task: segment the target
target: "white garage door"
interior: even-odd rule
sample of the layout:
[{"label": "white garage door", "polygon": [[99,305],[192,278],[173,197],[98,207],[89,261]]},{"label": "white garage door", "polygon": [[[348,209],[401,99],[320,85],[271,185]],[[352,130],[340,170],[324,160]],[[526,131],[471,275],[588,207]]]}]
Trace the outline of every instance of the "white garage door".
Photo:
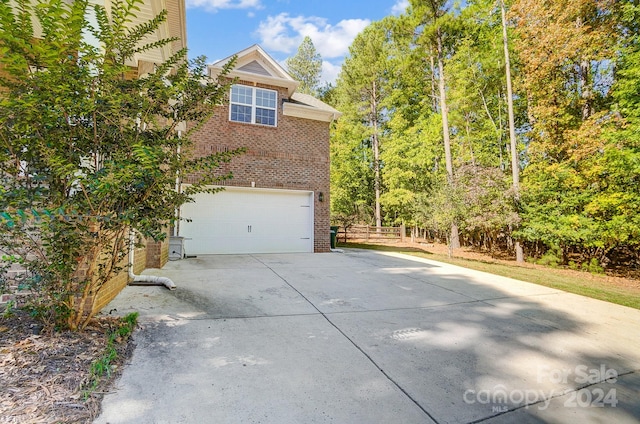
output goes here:
[{"label": "white garage door", "polygon": [[229,188],[215,194],[199,194],[195,196],[195,202],[182,206],[181,217],[193,220],[189,222],[181,221],[180,226],[180,236],[185,237],[185,254],[262,253],[313,252],[313,193],[305,191]]}]

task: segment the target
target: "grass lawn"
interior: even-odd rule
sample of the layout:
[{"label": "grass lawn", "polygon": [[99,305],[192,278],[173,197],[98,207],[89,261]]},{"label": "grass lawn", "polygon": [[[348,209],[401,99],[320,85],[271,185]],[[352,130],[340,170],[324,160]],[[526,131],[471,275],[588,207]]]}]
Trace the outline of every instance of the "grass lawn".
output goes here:
[{"label": "grass lawn", "polygon": [[640,286],[637,281],[621,278],[570,270],[535,266],[529,264],[522,266],[495,261],[460,258],[450,258],[446,255],[436,254],[417,248],[388,245],[353,243],[339,244],[340,248],[359,248],[402,253],[437,261],[533,283],[629,307],[640,309]]}]

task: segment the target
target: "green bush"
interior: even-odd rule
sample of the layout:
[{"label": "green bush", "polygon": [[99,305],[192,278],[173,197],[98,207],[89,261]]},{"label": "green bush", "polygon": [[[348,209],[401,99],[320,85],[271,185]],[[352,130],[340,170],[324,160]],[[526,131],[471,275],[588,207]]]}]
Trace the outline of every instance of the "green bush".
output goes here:
[{"label": "green bush", "polygon": [[543,256],[537,260],[538,265],[548,266],[554,268],[558,267],[562,262],[562,258],[560,249],[558,247],[554,247],[543,254]]},{"label": "green bush", "polygon": [[596,258],[590,258],[592,259],[588,262],[583,262],[581,266],[582,270],[585,271],[596,274],[602,274],[604,273],[604,269],[600,264],[599,260]]},{"label": "green bush", "polygon": [[[86,0],[16,0],[0,2],[0,172],[3,178],[0,189],[0,280],[7,267],[17,263],[28,277],[12,286],[28,294],[28,310],[46,325],[76,330],[85,328],[95,312],[92,302],[108,281],[124,269],[131,232],[158,241],[164,239],[166,228],[175,224],[175,210],[198,193],[210,191],[232,175],[217,169],[244,149],[199,156],[194,152],[192,134],[224,101],[230,82],[225,77],[235,64],[235,58],[223,69],[221,81],[209,78],[205,57],[187,61],[186,48],[176,52],[164,62],[155,63],[155,71],[135,80],[127,78],[132,69],[127,65],[140,53],[170,46],[174,38],[154,40],[168,13],[165,9],[146,22],[134,25],[141,0],[125,0],[109,3],[109,9]],[[192,175],[196,180],[182,191],[175,190],[176,175]],[[91,34],[97,43],[86,43],[87,34]],[[193,124],[180,132],[183,122]]]}]

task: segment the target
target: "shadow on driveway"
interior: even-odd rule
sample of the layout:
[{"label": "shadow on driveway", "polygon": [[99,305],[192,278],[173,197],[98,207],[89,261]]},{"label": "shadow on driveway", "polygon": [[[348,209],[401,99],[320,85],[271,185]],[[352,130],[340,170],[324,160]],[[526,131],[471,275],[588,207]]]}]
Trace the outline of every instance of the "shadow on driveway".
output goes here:
[{"label": "shadow on driveway", "polygon": [[250,423],[339,423],[604,422],[640,422],[640,370],[639,311],[527,283],[422,259],[355,249],[342,254],[305,254],[208,256],[169,263],[164,269],[148,272],[173,278],[179,289],[170,292],[158,287],[127,287],[107,309],[123,315],[135,309],[141,313],[141,330],[136,333],[137,350],[118,383],[116,393],[106,395],[98,423],[172,423],[181,422]]}]

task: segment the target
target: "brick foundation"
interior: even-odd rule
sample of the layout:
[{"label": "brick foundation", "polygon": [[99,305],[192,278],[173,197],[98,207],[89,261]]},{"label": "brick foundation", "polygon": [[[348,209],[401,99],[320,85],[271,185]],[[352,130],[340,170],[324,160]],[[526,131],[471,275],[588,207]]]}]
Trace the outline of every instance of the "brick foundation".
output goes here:
[{"label": "brick foundation", "polygon": [[146,247],[145,266],[141,271],[134,270],[135,273],[139,273],[145,268],[156,268],[160,269],[168,262],[169,256],[169,237],[168,232],[165,240],[161,242],[155,242],[152,240],[147,240]]},{"label": "brick foundation", "polygon": [[[128,256],[118,265],[123,268],[118,274],[102,286],[96,295],[95,301],[93,303],[93,313],[96,313],[100,311],[124,289],[129,282],[128,268]],[[138,274],[147,268],[146,261],[146,249],[144,248],[136,248],[134,255],[134,273]]]},{"label": "brick foundation", "polygon": [[[136,248],[134,255],[134,263],[133,268],[134,274],[139,274],[148,268],[161,268],[168,262],[169,246],[168,237],[162,242],[155,242],[152,240],[148,240],[145,247],[140,248]],[[128,269],[127,270],[128,261],[128,257],[119,265],[124,268],[113,278],[101,287],[96,296],[93,309],[94,314],[99,312],[124,289],[129,282]]]}]

